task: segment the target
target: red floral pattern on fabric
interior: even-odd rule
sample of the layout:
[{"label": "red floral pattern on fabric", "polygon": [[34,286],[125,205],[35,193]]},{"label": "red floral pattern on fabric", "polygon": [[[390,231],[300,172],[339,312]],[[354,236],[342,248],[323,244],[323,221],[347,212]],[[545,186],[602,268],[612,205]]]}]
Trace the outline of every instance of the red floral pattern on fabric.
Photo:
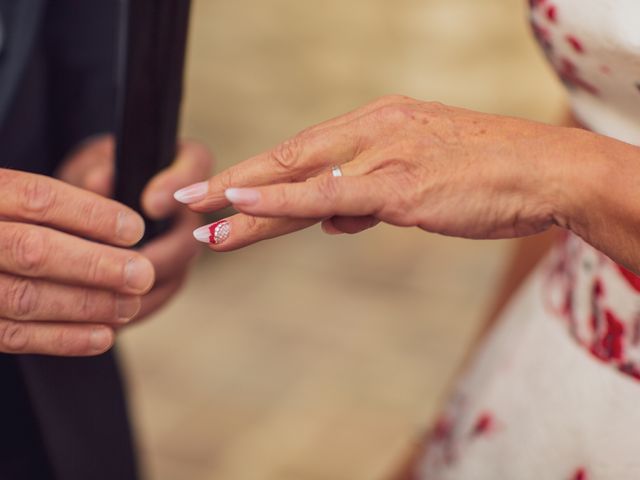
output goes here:
[{"label": "red floral pattern on fabric", "polygon": [[586,469],[582,468],[577,469],[571,478],[571,480],[588,480]]},{"label": "red floral pattern on fabric", "polygon": [[[544,293],[545,306],[550,315],[564,322],[570,334],[584,351],[585,356],[610,367],[612,375],[624,375],[640,382],[640,277],[619,265],[574,235],[567,233],[552,255],[545,272]],[[617,74],[616,65],[607,65],[597,56],[598,44],[585,33],[584,38],[575,33],[588,31],[579,22],[573,23],[566,6],[557,0],[528,0],[531,11],[530,20],[533,32],[549,60],[567,87],[596,96],[604,97],[612,88],[603,79],[612,80]],[[488,407],[481,398],[475,398],[473,402],[462,393],[457,392],[427,438],[424,447],[429,469],[421,478],[452,478],[447,473],[456,471],[455,466],[463,463],[465,454],[472,446],[487,447],[496,439],[519,419],[511,418],[494,405],[493,411],[482,409]],[[573,463],[568,459],[559,477],[568,480],[595,480],[591,466]],[[640,81],[633,81],[634,88],[640,91]],[[442,471],[446,476],[437,476]]]},{"label": "red floral pattern on fabric", "polygon": [[[570,332],[580,345],[599,361],[609,364],[621,372],[640,381],[640,277],[620,266],[575,236],[568,234],[556,251],[547,273],[548,277],[545,294],[547,308],[566,321]],[[620,298],[625,298],[624,306],[619,302]]]},{"label": "red floral pattern on fabric", "polygon": [[464,395],[456,394],[448,405],[446,411],[440,415],[430,433],[425,439],[424,446],[425,455],[430,455],[434,460],[434,464],[439,468],[453,467],[457,463],[465,449],[474,442],[485,441],[495,434],[499,432],[498,415],[490,410],[469,411],[471,406]]},{"label": "red floral pattern on fabric", "polygon": [[[585,78],[577,65],[577,59],[586,53],[584,42],[571,32],[564,32],[561,20],[561,13],[556,5],[547,0],[529,0],[531,11],[530,22],[535,36],[542,47],[549,61],[553,65],[562,81],[571,89],[580,89],[596,96],[600,95],[599,89],[591,82]],[[570,58],[566,55],[560,54],[554,42],[554,38],[558,41],[564,41],[570,46],[575,59]]]},{"label": "red floral pattern on fabric", "polygon": [[471,433],[472,436],[482,436],[487,434],[493,429],[494,425],[494,418],[492,414],[488,412],[483,412],[477,419]]}]

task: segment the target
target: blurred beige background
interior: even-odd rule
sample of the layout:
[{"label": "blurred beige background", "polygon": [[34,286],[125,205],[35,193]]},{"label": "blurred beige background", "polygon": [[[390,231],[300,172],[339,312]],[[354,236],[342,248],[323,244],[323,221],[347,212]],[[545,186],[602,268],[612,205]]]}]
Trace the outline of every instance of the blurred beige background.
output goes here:
[{"label": "blurred beige background", "polygon": [[[225,255],[206,253],[182,295],[162,315],[124,335],[122,347],[128,370],[142,454],[150,480],[383,480],[405,456],[409,447],[437,411],[448,384],[480,322],[508,250],[507,242],[472,242],[442,238],[415,231],[381,227],[358,237],[329,238],[314,230]],[[552,121],[562,108],[562,94],[528,35],[524,0],[195,0],[183,129],[186,135],[203,140],[217,152],[221,168],[270,147],[307,126],[339,114],[391,92],[487,111]]]}]

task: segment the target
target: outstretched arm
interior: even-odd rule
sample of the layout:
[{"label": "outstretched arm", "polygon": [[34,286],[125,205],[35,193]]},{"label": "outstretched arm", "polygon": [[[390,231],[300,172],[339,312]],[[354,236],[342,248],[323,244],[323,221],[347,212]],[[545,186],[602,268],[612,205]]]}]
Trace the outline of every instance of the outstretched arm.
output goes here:
[{"label": "outstretched arm", "polygon": [[[176,197],[199,212],[217,210],[232,204],[242,213],[216,225],[219,235],[208,226],[197,235],[218,251],[230,250],[307,227],[322,221],[329,229],[353,233],[374,226],[378,221],[447,235],[471,238],[505,238],[531,236],[556,225],[570,230],[632,271],[640,272],[640,191],[638,187],[640,148],[579,129],[547,125],[509,117],[490,115],[404,97],[388,97],[354,112],[312,128],[272,150],[226,170],[205,183],[178,192]],[[331,175],[331,165],[340,165],[344,176],[338,178]]]}]

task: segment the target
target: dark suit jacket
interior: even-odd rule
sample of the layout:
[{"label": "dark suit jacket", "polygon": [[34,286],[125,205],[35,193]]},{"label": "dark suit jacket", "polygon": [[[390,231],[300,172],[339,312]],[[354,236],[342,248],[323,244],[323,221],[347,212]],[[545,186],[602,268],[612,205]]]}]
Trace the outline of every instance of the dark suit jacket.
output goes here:
[{"label": "dark suit jacket", "polygon": [[[114,95],[114,69],[118,0],[0,0],[2,43],[0,54],[0,167],[50,174],[64,155],[77,144],[91,135],[112,130]],[[132,480],[136,478],[136,467],[121,380],[114,356],[110,353],[96,358],[80,359],[0,355],[0,480]]]}]

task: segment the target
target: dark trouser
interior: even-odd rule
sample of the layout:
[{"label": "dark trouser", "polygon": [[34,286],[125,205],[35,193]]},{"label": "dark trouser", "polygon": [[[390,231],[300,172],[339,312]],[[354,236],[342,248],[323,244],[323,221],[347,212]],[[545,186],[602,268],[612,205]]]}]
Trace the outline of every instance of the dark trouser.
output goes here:
[{"label": "dark trouser", "polygon": [[16,358],[8,355],[0,354],[0,476],[1,480],[51,480],[55,478],[51,470],[35,414]]},{"label": "dark trouser", "polygon": [[82,358],[62,358],[39,356],[12,357],[0,354],[0,480],[139,480],[122,381],[115,354],[109,352],[98,357]]}]

